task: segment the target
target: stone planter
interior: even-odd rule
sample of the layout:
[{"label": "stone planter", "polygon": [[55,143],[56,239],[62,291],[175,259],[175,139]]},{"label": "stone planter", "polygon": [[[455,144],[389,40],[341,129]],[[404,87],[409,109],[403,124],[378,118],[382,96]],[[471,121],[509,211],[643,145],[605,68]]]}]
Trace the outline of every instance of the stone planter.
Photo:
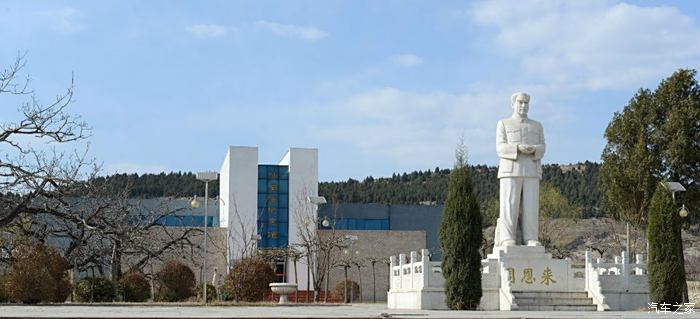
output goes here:
[{"label": "stone planter", "polygon": [[297,284],[293,283],[270,283],[269,285],[273,293],[280,295],[279,304],[288,304],[288,299],[287,295],[294,293],[297,289]]}]

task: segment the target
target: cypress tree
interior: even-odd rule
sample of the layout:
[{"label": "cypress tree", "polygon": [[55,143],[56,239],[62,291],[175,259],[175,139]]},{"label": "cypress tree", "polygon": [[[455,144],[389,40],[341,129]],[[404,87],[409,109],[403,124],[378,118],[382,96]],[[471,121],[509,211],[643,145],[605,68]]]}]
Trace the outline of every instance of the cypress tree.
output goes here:
[{"label": "cypress tree", "polygon": [[648,237],[649,243],[648,277],[651,301],[660,303],[664,302],[673,304],[683,302],[683,292],[685,281],[685,272],[683,262],[680,222],[677,208],[670,193],[662,184],[658,184],[651,200],[649,212]]},{"label": "cypress tree", "polygon": [[482,243],[482,220],[478,200],[473,194],[469,168],[466,162],[466,150],[461,142],[456,153],[456,163],[455,168],[450,174],[448,192],[439,232],[439,239],[442,252],[442,269],[445,280],[446,303],[449,308],[455,310],[474,310],[478,307],[482,295],[481,280],[481,264],[480,247]]}]

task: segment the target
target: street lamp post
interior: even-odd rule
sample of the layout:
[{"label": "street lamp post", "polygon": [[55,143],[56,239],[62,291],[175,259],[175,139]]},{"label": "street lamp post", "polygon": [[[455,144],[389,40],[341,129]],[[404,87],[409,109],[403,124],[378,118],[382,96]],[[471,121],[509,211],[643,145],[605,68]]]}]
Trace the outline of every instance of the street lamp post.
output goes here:
[{"label": "street lamp post", "polygon": [[204,212],[204,238],[203,249],[204,249],[203,264],[202,293],[204,305],[207,303],[207,260],[208,256],[207,245],[208,211],[208,182],[218,179],[218,173],[214,172],[198,172],[196,175],[197,180],[205,181],[205,189]]}]

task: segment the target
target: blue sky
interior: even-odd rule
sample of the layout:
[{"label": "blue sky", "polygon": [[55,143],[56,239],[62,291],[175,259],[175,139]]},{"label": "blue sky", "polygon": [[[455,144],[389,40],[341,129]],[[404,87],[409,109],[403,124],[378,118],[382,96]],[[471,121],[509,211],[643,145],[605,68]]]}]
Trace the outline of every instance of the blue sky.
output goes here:
[{"label": "blue sky", "polygon": [[[0,2],[0,34],[4,40],[0,61],[9,64],[19,52],[27,52],[27,69],[38,97],[47,101],[63,90],[75,76],[76,92],[71,111],[81,115],[93,127],[89,153],[103,164],[104,173],[219,170],[227,145],[259,145],[261,162],[276,163],[290,146],[320,148],[320,180],[341,180],[452,166],[454,147],[463,132],[472,163],[496,164],[495,143],[496,120],[510,115],[510,94],[519,90],[531,93],[531,117],[543,122],[548,145],[545,163],[566,163],[599,159],[604,142],[603,131],[615,111],[620,111],[639,87],[652,88],[678,68],[700,67],[700,5],[695,1],[474,1],[19,1]],[[4,114],[13,114],[18,105],[3,101]]]}]

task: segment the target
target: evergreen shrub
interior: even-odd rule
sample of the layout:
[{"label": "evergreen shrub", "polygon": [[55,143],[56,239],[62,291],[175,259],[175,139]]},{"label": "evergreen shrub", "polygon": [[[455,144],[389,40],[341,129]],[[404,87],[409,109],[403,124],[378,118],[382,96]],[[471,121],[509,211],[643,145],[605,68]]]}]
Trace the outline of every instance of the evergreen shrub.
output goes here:
[{"label": "evergreen shrub", "polygon": [[477,199],[473,193],[469,169],[466,163],[466,153],[462,147],[457,151],[457,164],[450,174],[448,193],[439,230],[439,239],[442,252],[442,269],[445,280],[445,300],[448,307],[453,310],[474,310],[478,307],[482,295],[481,280],[481,260],[480,249],[483,241],[482,232],[482,217]]},{"label": "evergreen shrub", "polygon": [[679,209],[673,202],[672,194],[660,183],[656,188],[651,200],[649,211],[648,233],[649,247],[648,270],[648,278],[651,302],[664,303],[683,303],[683,293],[685,281],[685,273],[683,261]]}]

